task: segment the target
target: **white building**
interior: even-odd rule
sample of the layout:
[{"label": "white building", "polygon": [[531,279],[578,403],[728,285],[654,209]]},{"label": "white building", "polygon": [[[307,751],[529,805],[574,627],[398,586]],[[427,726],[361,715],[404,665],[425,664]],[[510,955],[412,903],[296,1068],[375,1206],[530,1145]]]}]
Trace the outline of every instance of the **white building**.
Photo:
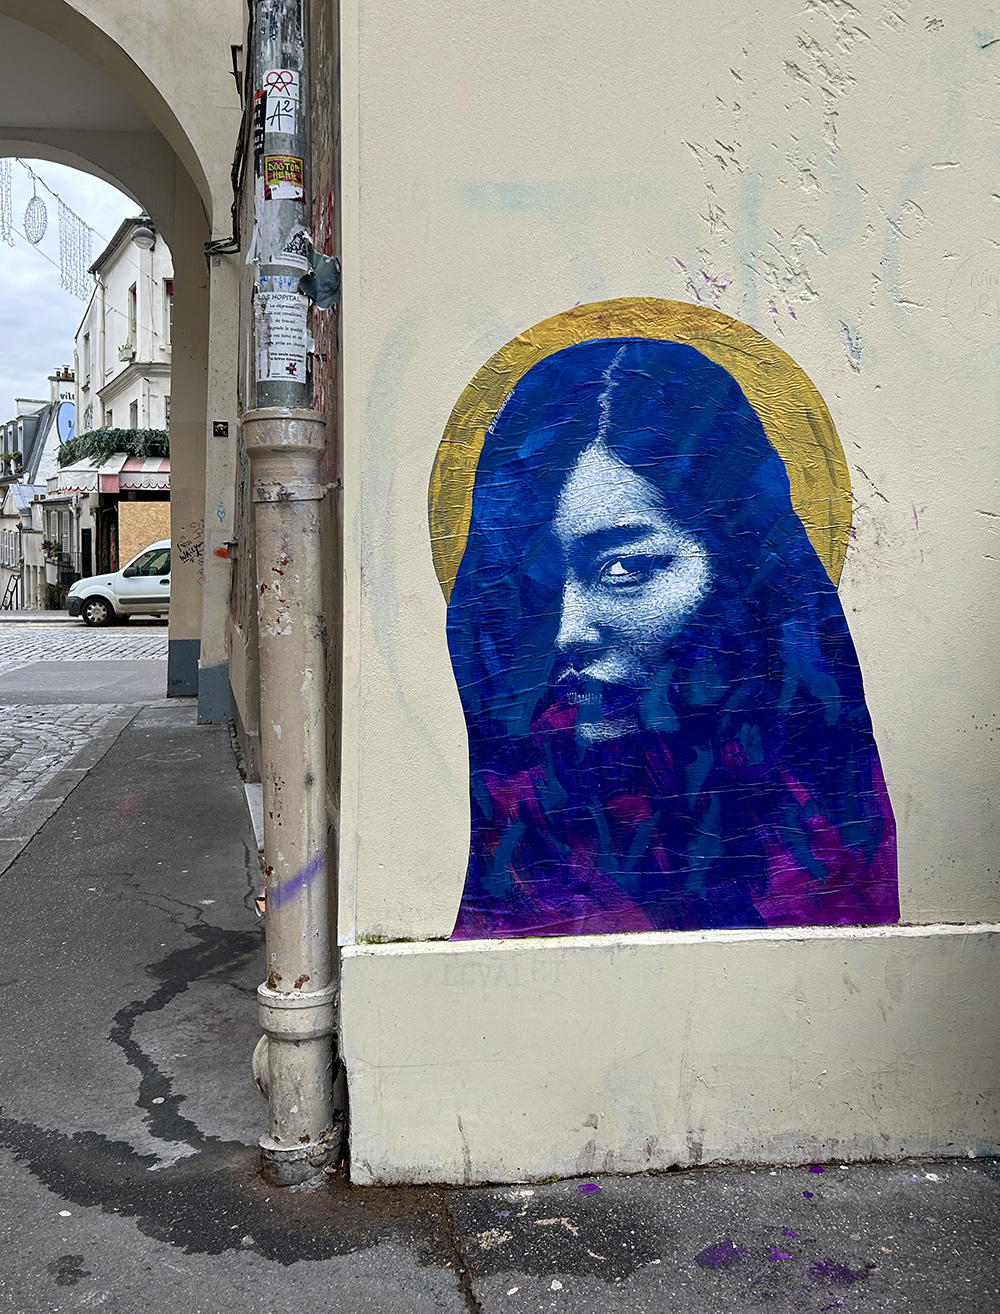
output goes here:
[{"label": "white building", "polygon": [[[78,514],[60,519],[46,540],[44,526],[30,507],[34,500],[46,496],[46,482],[58,469],[59,446],[73,437],[75,428],[74,379],[70,368],[63,366],[49,376],[49,400],[15,398],[16,416],[0,424],[0,605],[8,608],[44,606],[46,575],[52,575],[52,583],[72,577],[74,572],[92,573],[80,551],[81,538]],[[42,541],[60,544],[58,549],[42,550]]]},{"label": "white building", "polygon": [[78,429],[81,433],[100,428],[134,429],[138,428],[167,429],[169,425],[171,341],[173,310],[173,267],[170,251],[162,238],[153,231],[149,218],[139,216],[123,220],[112,240],[90,268],[97,281],[75,339]]},{"label": "white building", "polygon": [[0,586],[2,590],[0,601],[5,609],[26,607],[34,609],[44,607],[45,555],[42,545],[45,527],[41,512],[44,487],[20,483],[9,483],[0,487]]},{"label": "white building", "polygon": [[0,458],[5,474],[17,476],[23,483],[42,482],[57,466],[56,455],[60,444],[71,438],[75,431],[74,399],[75,395],[74,375],[66,366],[56,369],[49,377],[49,400],[15,398],[16,416],[0,424]]}]

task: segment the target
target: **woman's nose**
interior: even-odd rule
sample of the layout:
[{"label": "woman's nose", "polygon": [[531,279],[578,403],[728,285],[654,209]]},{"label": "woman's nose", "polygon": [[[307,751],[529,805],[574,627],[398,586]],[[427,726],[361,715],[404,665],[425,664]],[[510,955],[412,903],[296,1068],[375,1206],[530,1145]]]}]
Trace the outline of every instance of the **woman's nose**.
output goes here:
[{"label": "woman's nose", "polygon": [[567,578],[563,589],[559,627],[555,642],[557,650],[565,654],[576,650],[592,648],[600,643],[601,638],[594,614],[585,590],[574,575],[570,574]]}]

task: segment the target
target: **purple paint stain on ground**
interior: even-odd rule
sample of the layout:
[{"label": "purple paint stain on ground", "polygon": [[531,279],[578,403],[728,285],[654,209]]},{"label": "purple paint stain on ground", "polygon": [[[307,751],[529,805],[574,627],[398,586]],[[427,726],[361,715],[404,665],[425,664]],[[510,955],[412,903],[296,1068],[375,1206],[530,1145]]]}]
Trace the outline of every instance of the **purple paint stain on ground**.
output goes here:
[{"label": "purple paint stain on ground", "polygon": [[820,1165],[813,1165],[808,1169],[812,1173],[824,1173],[824,1167]]},{"label": "purple paint stain on ground", "polygon": [[725,1242],[707,1248],[695,1255],[695,1262],[701,1267],[715,1269],[732,1265],[739,1262],[747,1257],[747,1251],[731,1242]]},{"label": "purple paint stain on ground", "polygon": [[769,1246],[769,1258],[771,1261],[790,1260],[792,1255],[781,1251],[776,1246]]},{"label": "purple paint stain on ground", "polygon": [[782,1235],[788,1237],[795,1238],[797,1234],[794,1229],[786,1228],[782,1228]]},{"label": "purple paint stain on ground", "polygon": [[844,1265],[828,1260],[814,1262],[808,1271],[809,1278],[815,1283],[828,1285],[845,1286],[853,1285],[857,1281],[862,1280],[868,1275],[863,1272],[855,1273]]},{"label": "purple paint stain on ground", "polygon": [[599,1191],[600,1187],[596,1184],[590,1183],[585,1183],[578,1186],[578,1192],[581,1194],[587,1194]]},{"label": "purple paint stain on ground", "polygon": [[807,1199],[813,1199],[813,1193],[809,1191],[804,1190],[802,1194]]}]

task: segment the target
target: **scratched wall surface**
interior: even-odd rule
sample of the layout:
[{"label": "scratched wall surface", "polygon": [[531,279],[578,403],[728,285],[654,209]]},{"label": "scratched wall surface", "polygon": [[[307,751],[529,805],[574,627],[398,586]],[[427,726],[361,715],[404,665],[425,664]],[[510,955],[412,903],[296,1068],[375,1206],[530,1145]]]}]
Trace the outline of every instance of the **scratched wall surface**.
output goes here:
[{"label": "scratched wall surface", "polygon": [[980,921],[1000,917],[995,813],[998,735],[991,671],[998,636],[997,329],[1000,319],[1000,257],[996,245],[1000,22],[989,6],[965,0],[921,8],[907,1],[783,0],[753,9],[742,3],[531,4],[518,0],[470,20],[469,7],[435,0],[416,9],[375,1],[343,8],[344,204],[343,406],[346,557],[340,938],[446,938],[455,926],[469,854],[468,739],[446,639],[446,605],[435,574],[427,525],[427,480],[453,404],[485,361],[520,332],[576,304],[645,296],[714,307],[766,335],[801,366],[829,406],[849,467],[854,524],[838,595],[855,645],[897,826],[901,921]]}]

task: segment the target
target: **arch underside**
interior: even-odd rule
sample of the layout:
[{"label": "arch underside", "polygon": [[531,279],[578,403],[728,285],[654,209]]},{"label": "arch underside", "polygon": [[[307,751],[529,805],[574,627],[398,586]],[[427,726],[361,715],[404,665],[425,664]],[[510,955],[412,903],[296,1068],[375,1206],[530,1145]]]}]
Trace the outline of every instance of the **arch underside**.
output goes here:
[{"label": "arch underside", "polygon": [[[177,3],[167,7],[138,0],[126,9],[110,0],[88,0],[74,5],[62,0],[0,0],[0,43],[5,53],[5,72],[0,84],[0,154],[29,155],[78,167],[117,186],[152,216],[169,243],[172,234],[177,162],[183,166],[198,190],[207,220],[217,211],[227,223],[231,199],[229,165],[240,112],[235,85],[227,68],[227,37],[239,42],[238,0],[225,0],[207,14],[201,5]],[[189,41],[195,22],[205,38],[194,45]],[[233,133],[226,132],[226,119],[233,118]]]},{"label": "arch underside", "polygon": [[158,133],[124,133],[108,134],[65,131],[20,130],[24,135],[14,136],[18,130],[0,127],[0,157],[15,157],[48,161],[74,168],[109,183],[136,202],[136,211],[149,214],[168,246],[173,247],[176,159],[168,143]]}]

